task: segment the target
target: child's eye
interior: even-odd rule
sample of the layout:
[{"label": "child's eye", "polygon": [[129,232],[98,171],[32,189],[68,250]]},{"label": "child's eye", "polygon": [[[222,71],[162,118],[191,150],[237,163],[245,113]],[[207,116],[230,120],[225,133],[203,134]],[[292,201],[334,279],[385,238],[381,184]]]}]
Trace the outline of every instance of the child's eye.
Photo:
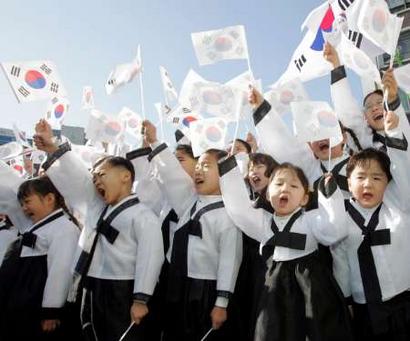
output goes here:
[{"label": "child's eye", "polygon": [[291,185],[292,188],[298,188],[298,186],[296,185]]}]

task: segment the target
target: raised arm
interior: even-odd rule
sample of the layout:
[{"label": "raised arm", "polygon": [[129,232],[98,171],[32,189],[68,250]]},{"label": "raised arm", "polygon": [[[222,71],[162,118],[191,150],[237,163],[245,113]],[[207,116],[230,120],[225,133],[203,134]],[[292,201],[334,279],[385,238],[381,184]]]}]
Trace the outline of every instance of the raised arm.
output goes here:
[{"label": "raised arm", "polygon": [[266,241],[272,233],[270,230],[266,230],[265,223],[265,211],[261,209],[256,209],[253,207],[247,191],[245,183],[238,167],[234,156],[232,156],[227,159],[219,163],[220,184],[222,196],[226,210],[236,226],[240,228],[243,232],[252,238],[260,242]]},{"label": "raised arm", "polygon": [[52,133],[50,125],[44,120],[41,120],[36,126],[36,132],[35,141],[38,148],[45,151],[49,154],[47,161],[42,165],[46,173],[71,208],[80,215],[81,219],[87,221],[87,225],[91,226],[95,226],[98,218],[104,206],[104,202],[97,192],[93,183],[91,174],[82,162],[71,149],[68,143],[57,146],[52,139]]},{"label": "raised arm", "polygon": [[410,164],[410,151],[408,147],[409,136],[401,130],[402,126],[398,123],[402,118],[392,112],[388,112],[385,117],[385,125],[386,139],[387,153],[390,159],[390,170],[392,178],[386,190],[384,200],[395,202],[395,205],[405,211],[410,210],[410,178],[409,174]]},{"label": "raised arm", "polygon": [[164,184],[163,188],[170,205],[174,209],[178,216],[182,216],[189,207],[191,207],[196,194],[193,181],[190,176],[186,173],[173,153],[171,152],[166,143],[161,143],[157,140],[155,127],[148,121],[144,121],[145,132],[148,142],[150,143],[153,150],[149,157],[149,159],[155,166],[159,174],[159,181]]},{"label": "raised arm", "polygon": [[314,155],[308,144],[299,142],[295,136],[290,131],[278,113],[273,110],[271,106],[256,89],[252,89],[249,96],[249,101],[256,109],[253,114],[254,123],[260,139],[260,145],[262,150],[271,156],[280,163],[289,162],[302,168],[311,183],[317,179],[322,173],[320,169],[320,164]]}]

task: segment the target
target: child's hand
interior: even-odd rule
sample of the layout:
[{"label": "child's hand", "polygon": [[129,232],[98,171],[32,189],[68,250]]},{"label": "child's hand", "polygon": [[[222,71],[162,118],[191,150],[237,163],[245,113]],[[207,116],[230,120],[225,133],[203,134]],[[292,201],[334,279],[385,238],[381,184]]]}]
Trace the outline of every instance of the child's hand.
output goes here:
[{"label": "child's hand", "polygon": [[226,308],[223,308],[215,306],[212,311],[211,313],[212,327],[215,330],[219,329],[227,319],[227,312]]},{"label": "child's hand", "polygon": [[135,322],[136,325],[139,325],[144,317],[148,314],[149,311],[147,306],[145,303],[135,302],[134,302],[131,308],[130,312],[131,316],[131,320]]},{"label": "child's hand", "polygon": [[254,87],[250,86],[249,88],[248,97],[248,101],[250,105],[251,105],[253,109],[256,109],[263,103],[264,99],[260,92],[256,89]]},{"label": "child's hand", "polygon": [[398,94],[398,87],[397,82],[394,76],[393,69],[391,68],[384,73],[382,81],[384,91],[388,91],[388,103],[392,102],[397,98]]},{"label": "child's hand", "polygon": [[398,127],[399,121],[399,116],[397,115],[392,111],[389,111],[385,113],[384,126],[385,131],[389,131],[394,129]]},{"label": "child's hand", "polygon": [[328,42],[326,42],[324,47],[323,54],[324,57],[326,61],[330,62],[333,66],[333,68],[336,68],[340,66],[340,62],[338,54],[335,48]]},{"label": "child's hand", "polygon": [[51,332],[55,330],[60,324],[60,320],[56,319],[51,319],[53,320],[45,320],[41,321],[41,327],[43,332]]},{"label": "child's hand", "polygon": [[251,146],[251,150],[253,153],[257,151],[258,149],[257,142],[253,134],[249,132],[248,131],[246,138],[246,142]]},{"label": "child's hand", "polygon": [[52,153],[58,149],[58,146],[54,143],[53,138],[54,138],[51,126],[49,124],[45,119],[40,119],[38,123],[35,126],[35,135],[33,136],[33,140],[37,148],[48,153]]},{"label": "child's hand", "polygon": [[156,128],[149,120],[144,120],[143,122],[144,136],[144,140],[146,140],[146,143],[150,144],[154,143],[158,141],[157,139]]},{"label": "child's hand", "polygon": [[325,182],[325,186],[327,186],[329,182],[330,182],[333,177],[333,174],[330,172],[326,173],[324,175]]}]

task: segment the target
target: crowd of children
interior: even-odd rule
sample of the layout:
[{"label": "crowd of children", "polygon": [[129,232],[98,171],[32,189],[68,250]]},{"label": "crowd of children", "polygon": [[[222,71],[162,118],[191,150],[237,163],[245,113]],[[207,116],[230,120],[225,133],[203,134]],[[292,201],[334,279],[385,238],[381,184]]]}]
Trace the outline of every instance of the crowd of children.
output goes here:
[{"label": "crowd of children", "polygon": [[195,159],[188,139],[179,130],[176,135],[178,144],[173,152],[164,141],[158,141],[155,125],[148,121],[143,122],[143,146],[125,156],[104,156],[88,169],[66,143],[57,141],[49,124],[43,119],[36,123],[34,141],[37,148],[48,153],[40,176],[26,180],[19,178],[5,162],[0,163],[0,340],[146,340],[151,341],[252,340],[259,341],[410,340],[410,179],[409,124],[400,102],[393,70],[388,70],[383,77],[384,90],[389,94],[385,104],[383,90],[376,90],[364,97],[362,108],[355,100],[335,49],[327,43],[324,50],[325,59],[333,65],[331,76],[331,95],[343,134],[343,141],[333,147],[327,139],[304,144],[297,140],[267,100],[254,88],[249,89],[249,102],[254,108],[253,118],[259,142],[249,135],[246,141],[237,138],[225,150],[209,149]]}]

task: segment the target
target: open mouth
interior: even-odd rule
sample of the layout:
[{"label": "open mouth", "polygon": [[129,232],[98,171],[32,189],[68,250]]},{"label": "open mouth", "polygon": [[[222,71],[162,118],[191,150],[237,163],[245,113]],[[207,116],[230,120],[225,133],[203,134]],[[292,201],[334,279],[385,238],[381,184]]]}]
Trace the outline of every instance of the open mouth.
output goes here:
[{"label": "open mouth", "polygon": [[375,116],[374,116],[373,120],[376,121],[382,120],[384,117],[384,115],[383,114],[379,114]]},{"label": "open mouth", "polygon": [[289,199],[287,195],[281,195],[279,198],[279,206],[281,206],[282,207],[287,205],[289,200]]},{"label": "open mouth", "polygon": [[105,190],[102,188],[97,188],[98,193],[104,198],[105,198]]},{"label": "open mouth", "polygon": [[256,176],[252,176],[251,179],[254,184],[257,185],[261,182],[261,180],[258,176],[254,175]]},{"label": "open mouth", "polygon": [[320,151],[324,151],[329,149],[329,142],[327,141],[323,141],[325,142],[321,142],[320,141],[319,146]]},{"label": "open mouth", "polygon": [[369,193],[363,193],[362,198],[363,196],[363,199],[367,200],[371,200],[373,198],[373,194]]},{"label": "open mouth", "polygon": [[200,185],[204,183],[204,180],[199,178],[196,178],[195,181],[195,185]]}]

